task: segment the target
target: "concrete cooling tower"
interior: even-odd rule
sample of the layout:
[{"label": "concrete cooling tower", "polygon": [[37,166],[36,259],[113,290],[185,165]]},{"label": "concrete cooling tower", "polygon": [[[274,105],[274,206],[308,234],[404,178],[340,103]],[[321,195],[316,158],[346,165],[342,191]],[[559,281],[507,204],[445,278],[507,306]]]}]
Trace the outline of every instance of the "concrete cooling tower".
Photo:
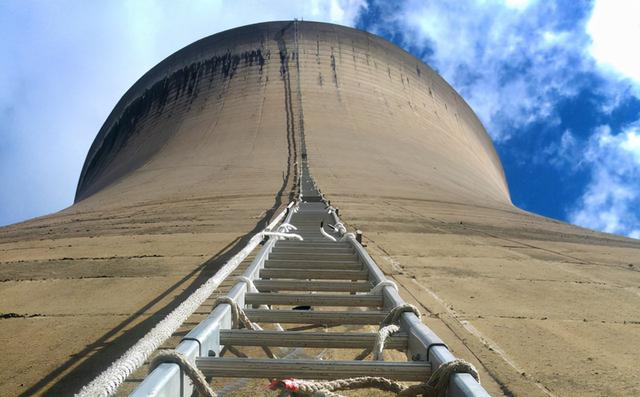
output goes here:
[{"label": "concrete cooling tower", "polygon": [[[384,39],[362,31],[324,23],[285,21],[244,26],[204,38],[174,53],[142,76],[117,103],[89,149],[79,181],[74,205],[59,212],[0,229],[0,396],[72,395],[99,375],[234,257],[290,203],[319,188],[318,199],[330,200],[348,231],[362,230],[365,249],[388,279],[396,283],[400,297],[420,310],[422,322],[439,337],[452,354],[476,366],[484,389],[495,396],[621,396],[640,395],[640,371],[636,362],[640,346],[640,242],[576,227],[520,210],[512,204],[503,169],[489,136],[471,108],[432,68]],[[161,345],[171,349],[213,309],[211,298]],[[124,396],[137,388],[148,372],[145,366],[128,378],[116,393]],[[259,378],[252,393],[274,395]],[[215,293],[226,293],[236,281],[230,276]],[[233,274],[239,274],[260,255],[254,253]],[[328,234],[340,240],[340,234],[324,225]],[[362,295],[346,294],[345,303]],[[310,188],[299,183],[306,174]]]}]

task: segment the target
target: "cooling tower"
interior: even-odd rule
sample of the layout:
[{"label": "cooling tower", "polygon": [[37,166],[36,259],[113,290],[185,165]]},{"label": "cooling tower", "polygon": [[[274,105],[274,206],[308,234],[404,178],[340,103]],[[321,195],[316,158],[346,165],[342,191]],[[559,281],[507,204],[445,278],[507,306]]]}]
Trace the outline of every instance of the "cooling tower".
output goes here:
[{"label": "cooling tower", "polygon": [[490,138],[471,108],[435,71],[395,45],[369,33],[330,24],[286,21],[245,26],[204,38],[174,53],[141,77],[116,104],[89,150],[80,176],[74,205],[59,212],[0,229],[0,395],[70,395],[96,376],[212,274],[297,194],[298,164],[304,157],[319,188],[339,211],[349,230],[362,229],[367,249],[388,276],[399,285],[401,295],[424,313],[423,320],[457,355],[477,365],[485,388],[493,395],[640,395],[636,352],[640,351],[640,242],[580,228],[520,210],[512,204],[502,166]]}]

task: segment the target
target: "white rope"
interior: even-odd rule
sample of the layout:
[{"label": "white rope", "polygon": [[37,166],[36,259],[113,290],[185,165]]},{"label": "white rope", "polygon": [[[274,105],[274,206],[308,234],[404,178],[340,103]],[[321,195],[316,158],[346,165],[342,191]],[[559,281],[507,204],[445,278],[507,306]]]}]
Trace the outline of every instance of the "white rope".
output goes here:
[{"label": "white rope", "polygon": [[406,386],[392,380],[381,377],[361,377],[341,379],[329,381],[312,381],[289,378],[272,381],[269,387],[273,390],[280,390],[282,395],[290,395],[298,397],[344,397],[335,391],[373,388],[394,393],[399,397],[412,397],[420,395],[428,397],[446,397],[451,376],[457,373],[468,373],[480,382],[478,373],[473,365],[463,360],[457,359],[440,365],[431,375],[427,381],[416,385]]},{"label": "white rope", "polygon": [[373,349],[373,360],[383,360],[383,351],[385,342],[388,337],[400,331],[399,325],[401,317],[403,313],[412,313],[419,319],[421,318],[421,314],[417,307],[408,303],[403,303],[393,308],[385,317],[380,324],[378,334]]},{"label": "white rope", "polygon": [[248,317],[244,311],[237,303],[234,299],[228,296],[224,296],[217,298],[213,306],[214,310],[219,304],[227,304],[230,306],[232,318],[232,328],[239,328],[241,325],[248,329],[253,330],[263,330],[258,324],[251,321]]},{"label": "white rope", "polygon": [[[225,385],[222,389],[217,390],[216,392],[218,396],[222,396],[227,395],[233,392],[246,385],[251,379],[245,378],[241,378],[236,381]],[[305,354],[303,348],[293,348],[288,351],[281,359],[290,359],[302,357],[310,357]],[[316,355],[310,358],[317,360],[321,360],[328,350],[329,349],[325,348]],[[284,349],[280,348],[281,352]]]},{"label": "white rope", "polygon": [[173,351],[163,351],[156,354],[152,360],[149,367],[149,374],[162,363],[173,363],[179,366],[189,378],[197,391],[200,397],[216,397],[216,393],[211,388],[204,375],[194,364],[190,362],[186,356],[176,351],[172,350]]},{"label": "white rope", "polygon": [[277,230],[279,232],[285,232],[287,233],[291,231],[292,230],[297,230],[299,229],[295,226],[289,223],[284,223],[280,225]]},{"label": "white rope", "polygon": [[421,316],[420,312],[413,304],[403,303],[393,308],[385,317],[380,324],[377,336],[373,347],[364,349],[361,353],[356,356],[355,360],[362,360],[368,356],[372,352],[374,352],[373,360],[383,360],[383,349],[387,338],[400,330],[399,325],[398,327],[402,313],[409,312],[415,314],[420,320]]},{"label": "white rope", "polygon": [[396,291],[398,291],[398,287],[395,282],[394,282],[390,280],[384,280],[380,282],[370,290],[369,294],[382,294],[383,288],[388,286],[393,288]]},{"label": "white rope", "polygon": [[342,242],[346,241],[350,238],[354,238],[356,237],[354,233],[345,233],[341,238],[339,241]]},{"label": "white rope", "polygon": [[320,227],[321,234],[326,238],[334,242],[338,241],[336,239],[336,238],[328,234],[324,229],[322,225]]},{"label": "white rope", "polygon": [[258,292],[257,288],[255,286],[254,282],[250,278],[241,275],[236,278],[238,281],[243,282],[247,285],[247,291],[250,292]]},{"label": "white rope", "polygon": [[300,241],[304,240],[302,236],[298,234],[288,233],[276,232],[272,232],[268,231],[270,232],[262,232],[261,235],[266,236],[270,236],[277,237],[281,239],[295,239]]},{"label": "white rope", "polygon": [[339,221],[333,226],[341,235],[346,233],[347,231],[347,230],[343,223]]},{"label": "white rope", "polygon": [[[192,314],[209,298],[218,287],[262,241],[264,233],[259,233],[250,239],[247,245],[235,255],[214,275],[210,278],[130,348],[118,359],[92,381],[81,389],[75,396],[82,397],[107,397],[113,395],[126,378],[144,363],[156,349],[164,343],[180,326]],[[267,226],[266,230],[270,230],[281,221],[285,214],[284,210]]]},{"label": "white rope", "polygon": [[[259,292],[259,291],[255,286],[254,281],[249,278],[245,276],[238,276],[237,279],[238,281],[243,282],[247,285],[247,291],[250,292]],[[278,323],[275,323],[274,326],[278,331],[284,331],[283,327]],[[263,304],[259,306],[259,308],[264,309],[270,310],[272,309],[268,306]]]},{"label": "white rope", "polygon": [[[248,329],[256,331],[262,331],[263,329],[259,324],[252,322],[246,314],[244,310],[239,306],[235,300],[228,296],[227,296],[217,298],[214,304],[214,308],[220,304],[227,304],[230,306],[232,317],[232,328],[237,328],[241,325]],[[277,358],[275,354],[266,346],[261,346],[264,352],[271,358]]]},{"label": "white rope", "polygon": [[373,360],[380,361],[384,361],[383,351],[386,340],[388,337],[400,331],[400,327],[395,324],[390,324],[380,328],[376,336],[376,339],[373,350]]}]

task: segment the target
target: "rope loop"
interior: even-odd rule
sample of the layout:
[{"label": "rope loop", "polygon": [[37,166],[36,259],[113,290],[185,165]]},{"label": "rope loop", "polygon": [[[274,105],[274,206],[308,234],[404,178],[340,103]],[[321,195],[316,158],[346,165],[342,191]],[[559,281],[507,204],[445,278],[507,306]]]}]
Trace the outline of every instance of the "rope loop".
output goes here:
[{"label": "rope loop", "polygon": [[320,227],[320,231],[323,236],[329,240],[335,242],[337,241],[335,237],[332,236],[325,231],[323,226],[323,222],[321,222]]},{"label": "rope loop", "polygon": [[243,309],[232,298],[228,296],[223,297],[218,297],[215,302],[213,308],[221,304],[229,304],[231,309],[232,319],[232,328],[238,328],[241,326],[248,329],[253,330],[263,330],[258,324],[252,322],[248,317]]},{"label": "rope loop", "polygon": [[[236,278],[239,282],[243,282],[246,284],[247,288],[247,292],[251,293],[255,293],[259,292],[252,279],[249,278],[241,275]],[[285,331],[279,323],[274,323],[275,328],[280,331]],[[271,310],[271,308],[267,305],[260,305],[260,308],[263,309]]]},{"label": "rope loop", "polygon": [[186,356],[174,350],[172,351],[159,351],[152,359],[149,366],[149,374],[162,363],[172,363],[177,364],[193,384],[199,395],[205,397],[218,397],[206,380],[204,375],[194,364],[190,362]]},{"label": "rope loop", "polygon": [[241,275],[236,278],[239,282],[243,282],[246,284],[248,293],[249,292],[258,292],[257,288],[255,286],[254,282],[250,278]]},{"label": "rope loop", "polygon": [[214,303],[212,310],[216,308],[219,304],[227,304],[230,306],[232,319],[231,323],[231,328],[239,328],[240,320],[240,316],[239,311],[240,309],[236,302],[232,298],[228,296],[218,297]]},{"label": "rope loop", "polygon": [[460,359],[456,359],[442,364],[433,372],[428,381],[423,383],[407,387],[402,392],[398,393],[398,397],[412,397],[420,395],[431,397],[446,397],[451,376],[457,373],[467,373],[474,377],[475,380],[480,383],[478,372],[472,364]]},{"label": "rope loop", "polygon": [[398,324],[402,314],[407,312],[415,314],[420,320],[421,314],[419,310],[413,305],[408,303],[404,303],[399,305],[392,309],[382,321],[380,325],[381,328],[391,324]]},{"label": "rope loop", "polygon": [[457,373],[468,373],[480,382],[478,373],[473,365],[461,359],[457,359],[440,365],[431,375],[427,381],[416,385],[406,386],[392,380],[381,377],[361,377],[340,379],[331,381],[311,381],[288,378],[272,381],[269,387],[273,390],[280,390],[282,395],[288,395],[296,397],[345,397],[335,392],[339,391],[370,388],[375,388],[383,391],[395,393],[399,397],[414,397],[420,395],[427,397],[446,397],[451,376]]},{"label": "rope loop", "polygon": [[337,223],[333,225],[329,225],[333,230],[337,232],[341,235],[343,235],[345,234],[347,230],[343,223],[339,221]]},{"label": "rope loop", "polygon": [[384,287],[390,286],[391,287],[397,292],[398,291],[398,287],[394,281],[390,280],[383,280],[377,284],[370,290],[370,294],[381,294]]},{"label": "rope loop", "polygon": [[278,227],[277,232],[283,232],[287,233],[291,231],[292,230],[297,230],[299,229],[295,226],[289,223],[283,223]]},{"label": "rope loop", "polygon": [[[245,328],[256,331],[262,330],[262,327],[255,323],[250,320],[243,309],[232,298],[228,296],[218,297],[215,302],[213,308],[214,308],[220,304],[229,304],[231,309],[232,319],[232,328],[237,328],[241,325]],[[262,348],[265,353],[271,358],[278,358],[268,347],[264,346]]]},{"label": "rope loop", "polygon": [[404,389],[404,386],[394,381],[381,377],[371,377],[367,376],[327,381],[313,381],[290,378],[272,381],[269,387],[272,390],[280,390],[293,396],[300,397],[341,397],[340,394],[335,393],[335,391],[374,388],[389,392],[398,393]]},{"label": "rope loop", "polygon": [[349,232],[344,234],[343,235],[339,241],[342,242],[346,241],[350,238],[351,238],[355,239],[356,237],[354,233]]},{"label": "rope loop", "polygon": [[298,234],[291,233],[275,232],[270,232],[266,231],[268,232],[262,232],[261,235],[264,236],[271,236],[276,237],[279,239],[295,239],[300,241],[304,240],[302,236]]},{"label": "rope loop", "polygon": [[393,324],[391,324],[380,328],[376,336],[376,339],[373,350],[373,360],[380,361],[384,361],[383,351],[386,340],[388,337],[400,331],[400,326]]},{"label": "rope loop", "polygon": [[475,367],[470,363],[464,360],[456,359],[441,365],[433,372],[426,384],[433,389],[432,395],[435,397],[446,397],[451,375],[458,373],[469,373],[479,384],[480,382],[479,375]]},{"label": "rope loop", "polygon": [[[408,303],[404,303],[393,308],[387,315],[380,324],[373,347],[364,349],[361,353],[356,356],[354,360],[362,360],[373,352],[373,360],[384,361],[383,354],[384,346],[388,337],[400,331],[399,322],[402,314],[408,312],[414,313],[419,319],[422,315],[416,307]],[[387,280],[380,283],[381,284],[390,280]]]}]

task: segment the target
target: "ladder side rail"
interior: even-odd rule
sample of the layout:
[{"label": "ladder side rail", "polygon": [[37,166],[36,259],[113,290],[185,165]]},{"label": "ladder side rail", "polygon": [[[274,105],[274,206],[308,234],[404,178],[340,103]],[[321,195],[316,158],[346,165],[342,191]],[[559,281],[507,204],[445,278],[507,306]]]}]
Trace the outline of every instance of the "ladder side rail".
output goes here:
[{"label": "ladder side rail", "polygon": [[[409,348],[407,352],[408,359],[415,360],[429,361],[430,358],[429,353],[437,346],[442,346],[446,347],[443,341],[431,330],[425,325],[412,313],[406,313],[402,315],[401,325],[410,335],[409,344]],[[356,241],[353,237],[349,236],[348,241],[353,245],[359,259],[369,271],[370,280],[374,286],[382,282],[388,280],[384,274],[361,244]],[[384,297],[384,308],[389,309],[405,303],[396,290],[391,286],[386,286],[381,290]]]},{"label": "ladder side rail", "polygon": [[[412,313],[404,313],[401,318],[401,328],[409,334],[409,339],[407,355],[410,360],[428,361],[434,369],[445,363],[455,359],[442,340]],[[449,397],[488,397],[489,395],[483,387],[469,374],[453,374],[450,382]],[[370,280],[375,285],[387,279],[379,267],[360,243],[351,235],[346,238],[353,246],[359,259],[369,271]],[[396,290],[390,286],[384,286],[382,292],[384,297],[385,307],[391,308],[405,303]],[[333,215],[336,222],[340,220],[334,211]]]},{"label": "ladder side rail", "polygon": [[[436,368],[445,363],[456,359],[441,339],[412,313],[404,313],[401,318],[401,328],[409,334],[407,355],[410,360],[416,359],[430,362],[432,368]],[[484,397],[489,395],[483,387],[469,374],[453,374],[448,392],[449,397]],[[375,285],[387,279],[384,274],[361,244],[350,234],[346,239],[353,247],[359,260],[369,272],[370,281]],[[391,308],[405,303],[396,290],[390,286],[384,286],[382,290],[385,308]],[[336,210],[330,212],[335,224],[341,222]]]},{"label": "ladder side rail", "polygon": [[[219,356],[221,350],[220,341],[220,329],[231,329],[231,308],[229,304],[221,304],[216,306],[206,319],[202,321],[185,336],[175,350],[194,362],[199,357]],[[130,397],[190,397],[194,390],[191,382],[177,364],[165,363],[156,367],[130,395]],[[278,239],[269,235],[267,240],[243,275],[243,276],[253,281],[258,275]],[[233,286],[227,295],[239,305],[244,307],[244,297],[247,292],[247,283],[238,280]],[[287,206],[287,210],[284,211],[270,223],[266,230],[272,230],[284,217],[284,223],[289,223],[294,212],[292,210],[294,201]]]}]

